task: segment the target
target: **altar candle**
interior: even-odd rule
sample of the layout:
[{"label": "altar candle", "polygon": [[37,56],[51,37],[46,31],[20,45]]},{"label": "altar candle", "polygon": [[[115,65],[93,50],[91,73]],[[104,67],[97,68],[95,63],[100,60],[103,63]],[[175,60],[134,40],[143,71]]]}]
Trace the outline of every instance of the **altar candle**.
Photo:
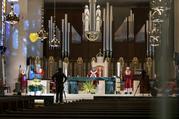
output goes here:
[{"label": "altar candle", "polygon": [[120,62],[117,62],[117,77],[120,77]]}]

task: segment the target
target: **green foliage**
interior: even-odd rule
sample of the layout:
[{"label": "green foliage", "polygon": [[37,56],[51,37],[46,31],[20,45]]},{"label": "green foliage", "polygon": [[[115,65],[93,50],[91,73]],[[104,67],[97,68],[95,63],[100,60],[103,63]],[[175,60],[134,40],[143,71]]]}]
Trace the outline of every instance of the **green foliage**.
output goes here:
[{"label": "green foliage", "polygon": [[92,81],[86,81],[83,85],[82,89],[83,89],[84,92],[89,93],[93,93],[94,95],[95,91],[95,86],[94,86]]},{"label": "green foliage", "polygon": [[28,88],[30,92],[41,91],[43,91],[43,87],[45,87],[41,84],[39,85],[29,85]]}]

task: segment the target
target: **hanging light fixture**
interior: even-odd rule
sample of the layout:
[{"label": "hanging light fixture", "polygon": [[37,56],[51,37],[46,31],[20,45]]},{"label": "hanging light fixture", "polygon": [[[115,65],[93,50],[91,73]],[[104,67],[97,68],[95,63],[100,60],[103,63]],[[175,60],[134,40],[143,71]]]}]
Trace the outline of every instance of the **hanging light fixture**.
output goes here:
[{"label": "hanging light fixture", "polygon": [[96,0],[89,0],[89,8],[88,5],[85,5],[84,13],[83,18],[84,30],[84,34],[86,38],[90,41],[95,41],[99,38],[101,25],[102,25],[101,14],[100,5],[97,5],[97,8],[96,5]]},{"label": "hanging light fixture", "polygon": [[9,14],[7,14],[5,18],[6,18],[5,21],[10,24],[13,25],[19,22],[19,17],[15,14],[13,6],[13,3],[11,3],[11,9]]},{"label": "hanging light fixture", "polygon": [[43,24],[44,24],[44,1],[43,4],[41,11],[41,27],[39,31],[40,32],[37,32],[39,38],[42,42],[46,39],[48,38],[48,33],[46,32]]},{"label": "hanging light fixture", "polygon": [[49,43],[50,47],[51,47],[55,48],[60,47],[61,42],[59,41],[61,40],[57,39],[56,34],[56,1],[54,0],[54,18],[53,31],[53,39],[48,41],[50,42]]}]

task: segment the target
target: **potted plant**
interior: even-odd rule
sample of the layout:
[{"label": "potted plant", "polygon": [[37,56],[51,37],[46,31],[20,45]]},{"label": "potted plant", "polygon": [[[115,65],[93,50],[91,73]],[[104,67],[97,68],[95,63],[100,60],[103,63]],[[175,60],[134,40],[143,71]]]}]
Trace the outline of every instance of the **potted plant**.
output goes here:
[{"label": "potted plant", "polygon": [[86,81],[83,85],[83,87],[82,88],[85,93],[89,93],[94,94],[95,92],[95,86],[94,86],[92,81]]}]

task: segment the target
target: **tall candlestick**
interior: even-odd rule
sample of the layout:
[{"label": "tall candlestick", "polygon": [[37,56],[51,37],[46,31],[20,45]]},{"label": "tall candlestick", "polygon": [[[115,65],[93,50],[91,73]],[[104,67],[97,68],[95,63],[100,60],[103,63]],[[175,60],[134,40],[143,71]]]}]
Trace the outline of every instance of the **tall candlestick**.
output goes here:
[{"label": "tall candlestick", "polygon": [[148,33],[149,21],[147,19],[146,24],[146,36],[147,48],[147,57],[149,54],[149,43],[148,39],[149,41]]},{"label": "tall candlestick", "polygon": [[65,38],[64,25],[64,19],[62,19],[62,57],[64,57],[64,48],[65,42]]},{"label": "tall candlestick", "polygon": [[65,41],[65,58],[67,54],[67,42],[68,38],[67,40],[68,31],[67,26],[68,26],[67,22],[67,18],[68,18],[67,14],[65,14],[65,26],[64,24],[65,28],[65,31],[64,29],[65,33],[65,39],[64,37]]},{"label": "tall candlestick", "polygon": [[53,17],[51,16],[50,22],[50,26],[51,32],[50,30],[51,34],[51,39],[50,40],[54,39],[53,38]]},{"label": "tall candlestick", "polygon": [[70,23],[68,23],[68,43],[67,41],[68,47],[67,45],[68,56],[69,58],[70,48]]},{"label": "tall candlestick", "polygon": [[50,25],[51,21],[49,19],[48,22],[48,26],[49,32],[48,30],[49,34],[49,42],[51,38],[51,31],[50,33],[51,29],[50,30],[51,23]]},{"label": "tall candlestick", "polygon": [[103,54],[106,50],[106,11],[107,10],[103,9]]},{"label": "tall candlestick", "polygon": [[132,38],[134,38],[134,12],[132,15]]},{"label": "tall candlestick", "polygon": [[[110,27],[110,30],[109,28],[110,32],[109,31],[110,35],[109,33],[110,38],[109,41],[110,42],[109,46],[110,52],[111,54],[112,52],[112,29],[113,15],[113,8],[114,7],[110,6],[110,25],[109,23]],[[112,54],[109,55],[111,56]]]},{"label": "tall candlestick", "polygon": [[107,48],[106,46],[107,53],[109,50],[109,3],[107,3],[107,7],[106,16],[106,40]]}]

